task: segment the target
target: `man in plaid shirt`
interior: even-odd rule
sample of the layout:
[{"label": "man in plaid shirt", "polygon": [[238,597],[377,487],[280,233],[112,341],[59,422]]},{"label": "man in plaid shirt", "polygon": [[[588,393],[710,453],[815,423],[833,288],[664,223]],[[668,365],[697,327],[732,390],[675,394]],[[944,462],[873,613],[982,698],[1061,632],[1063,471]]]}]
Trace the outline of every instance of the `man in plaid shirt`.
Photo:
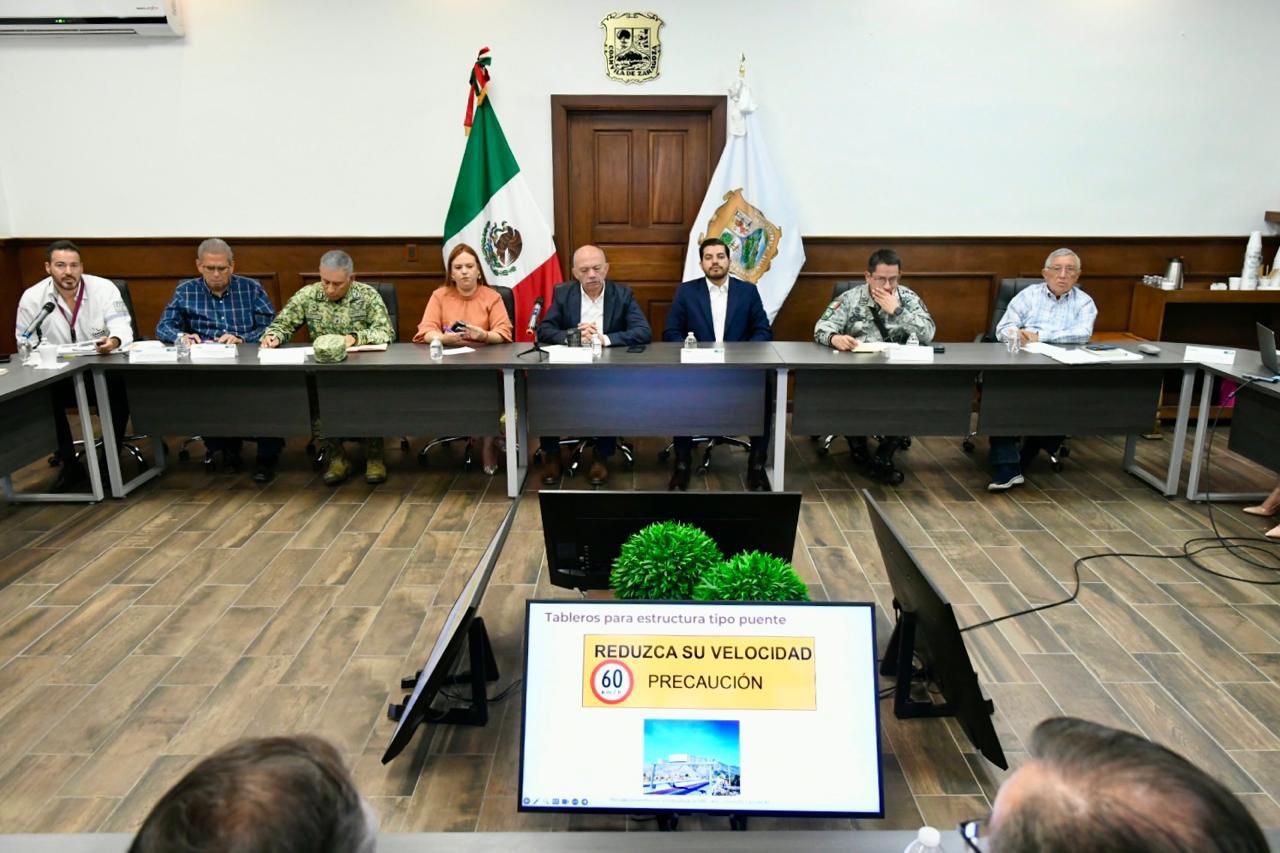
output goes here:
[{"label": "man in plaid shirt", "polygon": [[[1057,344],[1081,344],[1090,341],[1098,310],[1091,297],[1077,286],[1082,266],[1078,255],[1069,249],[1061,248],[1049,254],[1043,270],[1045,282],[1027,287],[1014,296],[997,326],[997,336],[1003,341],[1016,334],[1023,345],[1038,341]],[[991,458],[995,473],[987,488],[991,491],[1005,491],[1024,482],[1022,470],[1044,449],[1052,453],[1060,447],[1064,436],[1023,436],[1019,449],[1019,438],[1012,436],[993,436],[989,439]]]},{"label": "man in plaid shirt", "polygon": [[[156,338],[169,345],[182,337],[193,343],[212,342],[236,344],[259,342],[275,314],[270,298],[257,280],[234,275],[234,254],[226,241],[211,237],[200,244],[197,251],[196,267],[201,277],[181,281],[157,324]],[[240,469],[242,438],[204,437],[206,449],[204,464],[212,468],[216,454],[221,453],[223,465],[232,470]],[[260,483],[271,482],[284,439],[258,436],[254,480]]]}]

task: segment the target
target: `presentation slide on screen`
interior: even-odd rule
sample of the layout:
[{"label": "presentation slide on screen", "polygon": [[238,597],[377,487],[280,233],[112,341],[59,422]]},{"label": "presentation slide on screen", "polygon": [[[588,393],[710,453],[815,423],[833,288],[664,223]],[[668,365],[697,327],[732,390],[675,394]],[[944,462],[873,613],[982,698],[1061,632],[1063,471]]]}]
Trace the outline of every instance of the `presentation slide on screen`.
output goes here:
[{"label": "presentation slide on screen", "polygon": [[876,815],[883,813],[877,713],[873,606],[865,604],[716,604],[591,601],[531,601],[528,610],[520,804],[522,810],[571,809],[814,813]]}]

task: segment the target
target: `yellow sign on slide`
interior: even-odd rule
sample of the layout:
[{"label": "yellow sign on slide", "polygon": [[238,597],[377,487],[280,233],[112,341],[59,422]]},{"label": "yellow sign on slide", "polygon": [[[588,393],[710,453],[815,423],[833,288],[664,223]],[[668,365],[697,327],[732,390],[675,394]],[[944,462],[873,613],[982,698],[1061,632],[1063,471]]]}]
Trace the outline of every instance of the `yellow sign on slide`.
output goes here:
[{"label": "yellow sign on slide", "polygon": [[715,636],[588,635],[584,637],[583,708],[733,709],[770,710],[816,710],[815,638],[811,637]]}]

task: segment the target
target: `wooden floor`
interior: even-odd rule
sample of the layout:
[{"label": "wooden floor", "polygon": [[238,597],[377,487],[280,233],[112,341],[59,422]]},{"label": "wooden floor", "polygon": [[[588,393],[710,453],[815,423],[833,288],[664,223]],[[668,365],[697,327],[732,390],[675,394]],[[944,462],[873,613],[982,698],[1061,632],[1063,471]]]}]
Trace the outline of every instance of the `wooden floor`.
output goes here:
[{"label": "wooden floor", "polygon": [[[259,489],[244,475],[206,475],[196,463],[180,463],[128,499],[89,506],[0,507],[0,832],[132,831],[157,797],[197,758],[240,736],[315,731],[333,740],[348,757],[388,831],[578,829],[648,830],[654,823],[620,816],[522,815],[516,811],[520,690],[496,706],[488,727],[425,730],[390,768],[378,763],[392,728],[383,710],[401,695],[397,680],[420,665],[449,606],[507,508],[502,479],[462,473],[449,459],[425,471],[393,452],[389,483],[325,488],[292,445],[276,483]],[[1240,795],[1265,826],[1280,828],[1280,588],[1222,581],[1172,561],[1114,558],[1088,563],[1079,602],[968,634],[969,648],[997,710],[996,726],[1013,766],[1024,760],[1025,738],[1039,719],[1065,712],[1141,732],[1189,756]],[[1173,553],[1182,541],[1208,532],[1203,508],[1164,499],[1120,470],[1118,442],[1079,439],[1061,475],[1037,466],[1024,487],[999,496],[985,493],[986,471],[953,440],[922,439],[899,457],[908,479],[900,488],[874,489],[967,623],[1064,596],[1076,556],[1111,551]],[[842,440],[825,458],[804,438],[791,444],[787,485],[804,494],[795,563],[817,598],[889,601],[889,591],[858,489]],[[976,756],[951,720],[895,720],[885,703],[882,714],[887,817],[858,825],[883,828],[945,827],[985,813],[1002,773]],[[521,675],[523,602],[564,593],[548,586],[537,501],[525,499],[482,607],[506,686]],[[657,441],[645,441],[635,473],[615,472],[613,488],[665,489],[667,470],[656,462]],[[1213,488],[1267,487],[1272,476],[1218,451]],[[722,448],[711,473],[693,488],[740,489],[745,455]],[[1257,534],[1265,525],[1226,506],[1214,513],[1223,532]],[[755,825],[848,828],[850,821],[760,821]],[[1166,442],[1142,442],[1139,456],[1163,464]],[[35,465],[19,478],[22,485],[49,478],[51,470]],[[682,827],[723,827],[723,820],[684,820]],[[1218,556],[1211,562],[1226,572],[1250,571]]]}]

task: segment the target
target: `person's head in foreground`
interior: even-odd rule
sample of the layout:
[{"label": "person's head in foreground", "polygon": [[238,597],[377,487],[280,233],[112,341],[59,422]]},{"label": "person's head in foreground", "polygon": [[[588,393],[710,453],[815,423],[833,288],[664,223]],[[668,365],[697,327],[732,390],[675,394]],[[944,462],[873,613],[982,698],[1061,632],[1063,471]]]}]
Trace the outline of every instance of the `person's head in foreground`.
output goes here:
[{"label": "person's head in foreground", "polygon": [[312,735],[245,740],[231,745],[201,761],[156,803],[134,839],[129,853],[372,853],[376,848],[377,820],[359,793],[337,750],[326,741]]},{"label": "person's head in foreground", "polygon": [[988,821],[969,821],[960,827],[970,849],[1000,853],[1081,853],[1267,853],[1269,848],[1261,829],[1241,801],[1217,781],[1179,755],[1140,736],[1078,719],[1053,717],[1039,724],[1032,734],[1029,760],[1000,786]]}]

